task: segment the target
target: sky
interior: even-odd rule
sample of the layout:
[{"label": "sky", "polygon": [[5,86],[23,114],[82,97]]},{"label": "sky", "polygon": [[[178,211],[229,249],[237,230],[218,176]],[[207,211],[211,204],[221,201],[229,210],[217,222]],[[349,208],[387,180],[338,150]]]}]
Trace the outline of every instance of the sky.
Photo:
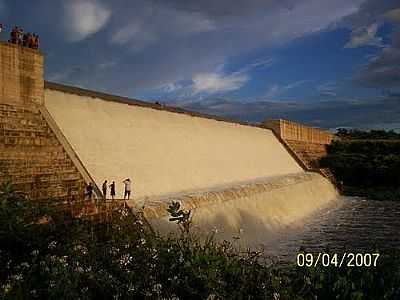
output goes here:
[{"label": "sky", "polygon": [[[0,21],[8,32],[13,25],[19,25],[27,32],[37,32],[41,39],[41,50],[45,56],[45,76],[46,80],[149,101],[155,101],[199,111],[252,122],[259,122],[267,118],[286,118],[325,128],[346,127],[400,129],[400,2],[391,0],[192,0],[37,0],[0,0]],[[7,40],[6,32],[0,39]]]}]

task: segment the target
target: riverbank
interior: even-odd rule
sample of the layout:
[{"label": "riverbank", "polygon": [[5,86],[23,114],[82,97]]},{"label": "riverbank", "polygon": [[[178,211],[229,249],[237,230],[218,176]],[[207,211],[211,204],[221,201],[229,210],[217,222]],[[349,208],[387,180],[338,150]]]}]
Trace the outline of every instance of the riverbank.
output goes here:
[{"label": "riverbank", "polygon": [[383,200],[400,201],[400,139],[396,133],[388,132],[384,133],[380,132],[362,132],[356,131],[355,133],[347,132],[342,140],[338,140],[327,146],[327,156],[321,159],[320,164],[322,167],[330,169],[339,183],[341,183],[343,194],[349,196],[359,196],[374,200]]}]

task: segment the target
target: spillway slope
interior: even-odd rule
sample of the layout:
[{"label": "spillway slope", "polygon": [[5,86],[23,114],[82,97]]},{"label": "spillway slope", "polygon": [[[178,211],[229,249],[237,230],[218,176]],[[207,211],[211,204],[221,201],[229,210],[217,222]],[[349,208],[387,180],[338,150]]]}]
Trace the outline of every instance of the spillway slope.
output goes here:
[{"label": "spillway slope", "polygon": [[133,181],[133,189],[134,197],[138,198],[159,196],[195,190],[265,177],[304,172],[301,168],[280,143],[270,130],[176,113],[96,98],[48,88],[45,91],[45,106],[98,185],[101,186],[104,179],[115,180],[117,185],[117,199],[122,197],[123,179],[130,177]]}]

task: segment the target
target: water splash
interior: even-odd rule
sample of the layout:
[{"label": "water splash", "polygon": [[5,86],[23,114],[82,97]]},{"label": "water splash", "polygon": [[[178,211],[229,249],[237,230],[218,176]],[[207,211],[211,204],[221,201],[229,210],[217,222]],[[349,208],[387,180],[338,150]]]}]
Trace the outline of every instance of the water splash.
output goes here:
[{"label": "water splash", "polygon": [[227,188],[217,189],[207,192],[197,193],[161,200],[149,200],[144,210],[144,214],[151,222],[157,230],[164,234],[176,230],[176,225],[169,222],[166,210],[170,201],[180,201],[184,208],[192,210],[193,214],[193,229],[204,236],[214,231],[217,240],[236,240],[241,245],[247,247],[257,247],[273,237],[276,232],[298,225],[301,221],[337,199],[338,194],[335,188],[327,179],[316,173],[301,173],[238,185]]}]

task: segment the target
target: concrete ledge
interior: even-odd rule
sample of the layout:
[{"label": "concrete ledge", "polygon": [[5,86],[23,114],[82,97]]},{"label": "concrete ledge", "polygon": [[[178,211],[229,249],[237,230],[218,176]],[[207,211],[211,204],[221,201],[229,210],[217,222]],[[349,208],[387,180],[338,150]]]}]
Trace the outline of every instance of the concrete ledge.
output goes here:
[{"label": "concrete ledge", "polygon": [[[164,217],[168,215],[167,208],[172,201],[176,201],[180,202],[184,209],[191,210],[204,206],[215,204],[217,204],[228,201],[233,201],[243,197],[277,190],[281,188],[290,186],[314,180],[321,175],[311,172],[294,174],[270,178],[259,179],[249,182],[235,185],[216,188],[206,191],[193,192],[188,194],[179,194],[165,198],[159,198],[155,199],[149,198],[142,202],[144,206],[144,214],[146,218],[151,219]],[[137,205],[132,199],[127,205],[134,206]]]},{"label": "concrete ledge", "polygon": [[237,243],[241,246],[253,248],[264,245],[274,238],[277,232],[281,232],[294,227],[302,226],[304,221],[320,210],[334,204],[339,197],[333,185],[319,173],[310,173],[292,175],[280,177],[202,193],[170,198],[164,201],[150,202],[144,209],[143,213],[155,230],[163,234],[170,234],[178,231],[177,224],[170,222],[166,209],[170,201],[181,201],[183,208],[192,210],[192,231],[202,237],[206,237],[213,233],[216,240],[221,241],[225,240]]}]

